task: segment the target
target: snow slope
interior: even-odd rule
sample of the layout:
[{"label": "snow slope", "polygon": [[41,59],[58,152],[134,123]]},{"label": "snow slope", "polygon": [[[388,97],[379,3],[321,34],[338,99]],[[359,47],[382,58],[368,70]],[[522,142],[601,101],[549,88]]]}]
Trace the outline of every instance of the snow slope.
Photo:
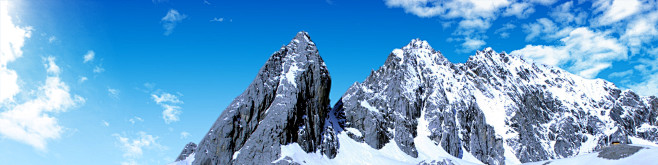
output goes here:
[{"label": "snow slope", "polygon": [[643,145],[634,144],[630,146],[644,147],[637,152],[627,157],[616,160],[612,159],[608,159],[599,157],[599,152],[595,152],[587,154],[575,156],[575,157],[543,161],[538,162],[526,163],[526,165],[641,165],[658,164],[658,148],[655,144],[651,145]]}]

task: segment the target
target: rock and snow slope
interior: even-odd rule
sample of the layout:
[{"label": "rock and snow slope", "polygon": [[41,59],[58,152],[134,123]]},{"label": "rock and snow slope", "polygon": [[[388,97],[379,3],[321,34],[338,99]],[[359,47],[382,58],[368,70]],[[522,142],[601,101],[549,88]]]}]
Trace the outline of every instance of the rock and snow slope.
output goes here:
[{"label": "rock and snow slope", "polygon": [[[393,51],[381,68],[375,71],[362,83],[355,83],[342,97],[340,105],[333,107],[345,114],[344,129],[357,131],[364,136],[358,136],[348,133],[352,139],[363,142],[377,149],[394,142],[404,153],[413,157],[420,155],[416,139],[420,134],[419,130],[429,130],[429,138],[446,152],[455,157],[460,158],[470,155],[487,164],[519,163],[569,157],[582,153],[587,153],[608,145],[613,141],[624,143],[632,143],[628,138],[635,137],[657,143],[658,98],[654,97],[642,97],[629,90],[622,91],[609,82],[600,79],[590,80],[571,74],[560,69],[528,62],[520,57],[496,52],[489,48],[478,52],[465,63],[451,63],[439,52],[432,49],[426,41],[414,40],[406,46]],[[427,121],[427,125],[418,124]]]},{"label": "rock and snow slope", "polygon": [[319,55],[316,47],[306,32],[299,32],[289,44],[273,54],[261,69],[251,85],[225,109],[195,150],[194,164],[260,164],[269,163],[278,158],[281,150],[279,145],[292,143],[299,144],[304,151],[309,152],[321,149],[322,135],[325,126],[324,122],[330,107],[329,103],[330,77],[323,60]]},{"label": "rock and snow slope", "polygon": [[300,32],[293,41],[270,58],[250,87],[225,110],[196,150],[194,164],[250,164],[254,163],[303,164],[369,164],[388,163],[415,164],[515,164],[570,157],[599,150],[613,142],[630,143],[640,141],[650,144],[658,143],[658,99],[654,96],[644,97],[627,90],[622,91],[611,83],[600,79],[585,79],[557,68],[530,63],[520,57],[496,52],[489,48],[478,52],[465,63],[452,63],[425,41],[415,39],[401,49],[396,49],[390,54],[382,67],[375,71],[362,82],[353,84],[330,111],[328,104],[329,76],[315,46],[306,33]]}]

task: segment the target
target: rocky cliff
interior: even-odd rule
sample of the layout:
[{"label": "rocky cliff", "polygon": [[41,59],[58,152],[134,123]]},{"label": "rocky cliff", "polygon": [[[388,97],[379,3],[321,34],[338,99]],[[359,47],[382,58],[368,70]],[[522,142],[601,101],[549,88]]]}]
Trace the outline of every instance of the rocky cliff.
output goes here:
[{"label": "rocky cliff", "polygon": [[[346,116],[345,129],[353,128],[360,136],[348,133],[355,140],[364,142],[374,148],[380,148],[389,143],[394,143],[409,156],[417,157],[418,153],[414,141],[419,129],[429,130],[429,138],[454,157],[461,158],[466,154],[471,155],[486,164],[498,164],[528,162],[567,157],[596,150],[613,142],[631,143],[631,138],[638,138],[656,142],[656,129],[658,113],[656,96],[642,97],[629,90],[622,91],[611,83],[600,79],[590,80],[571,74],[560,69],[528,62],[521,58],[504,53],[497,53],[490,48],[478,52],[465,63],[451,63],[439,52],[431,48],[426,41],[413,40],[408,45],[391,53],[382,67],[375,71],[361,83],[356,83],[343,95],[339,109]],[[418,125],[421,120],[428,125]]]},{"label": "rocky cliff", "polygon": [[301,145],[304,151],[309,152],[320,149],[325,126],[324,122],[330,109],[329,100],[329,95],[331,80],[323,60],[319,55],[316,47],[306,32],[299,32],[291,42],[272,55],[261,69],[256,77],[246,90],[231,103],[222,113],[197,147],[194,164],[264,164],[269,163],[279,158],[280,148],[282,144],[296,143]]}]

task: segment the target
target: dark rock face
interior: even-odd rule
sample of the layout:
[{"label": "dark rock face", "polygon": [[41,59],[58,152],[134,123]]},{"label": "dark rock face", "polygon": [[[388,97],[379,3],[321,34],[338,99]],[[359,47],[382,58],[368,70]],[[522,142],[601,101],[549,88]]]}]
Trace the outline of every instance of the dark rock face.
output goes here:
[{"label": "dark rock face", "polygon": [[197,145],[195,143],[191,142],[187,144],[179,155],[177,159],[175,160],[178,161],[185,160],[188,156],[195,152]]},{"label": "dark rock face", "polygon": [[226,108],[200,143],[195,156],[194,164],[268,164],[279,158],[280,146],[291,143],[298,143],[304,151],[311,152],[326,147],[329,154],[336,151],[329,146],[322,146],[324,140],[328,143],[334,142],[335,139],[325,139],[332,133],[325,133],[325,121],[330,109],[328,97],[331,83],[330,77],[323,60],[319,55],[316,47],[306,32],[299,32],[291,42],[272,55],[261,69],[251,85]]}]

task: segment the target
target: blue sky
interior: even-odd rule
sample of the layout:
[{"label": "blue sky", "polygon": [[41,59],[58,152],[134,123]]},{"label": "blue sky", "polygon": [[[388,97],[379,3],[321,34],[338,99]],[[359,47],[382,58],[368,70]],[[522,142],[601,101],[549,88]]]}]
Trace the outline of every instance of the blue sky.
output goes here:
[{"label": "blue sky", "polygon": [[585,77],[606,79],[625,89],[631,89],[643,95],[658,95],[658,50],[655,46],[658,38],[658,5],[655,0],[577,0],[573,1],[541,0],[444,1],[434,0],[293,0],[271,1],[169,0],[105,1],[45,0],[28,1],[0,0],[0,160],[8,164],[156,164],[163,164],[173,161],[186,143],[199,141],[227,105],[244,90],[270,55],[289,42],[298,31],[307,31],[316,43],[332,77],[331,101],[335,103],[353,82],[364,80],[371,70],[379,68],[393,49],[402,47],[415,37],[426,40],[451,61],[457,63],[465,62],[475,51],[490,47],[499,52],[505,51],[539,63],[556,66]]}]

